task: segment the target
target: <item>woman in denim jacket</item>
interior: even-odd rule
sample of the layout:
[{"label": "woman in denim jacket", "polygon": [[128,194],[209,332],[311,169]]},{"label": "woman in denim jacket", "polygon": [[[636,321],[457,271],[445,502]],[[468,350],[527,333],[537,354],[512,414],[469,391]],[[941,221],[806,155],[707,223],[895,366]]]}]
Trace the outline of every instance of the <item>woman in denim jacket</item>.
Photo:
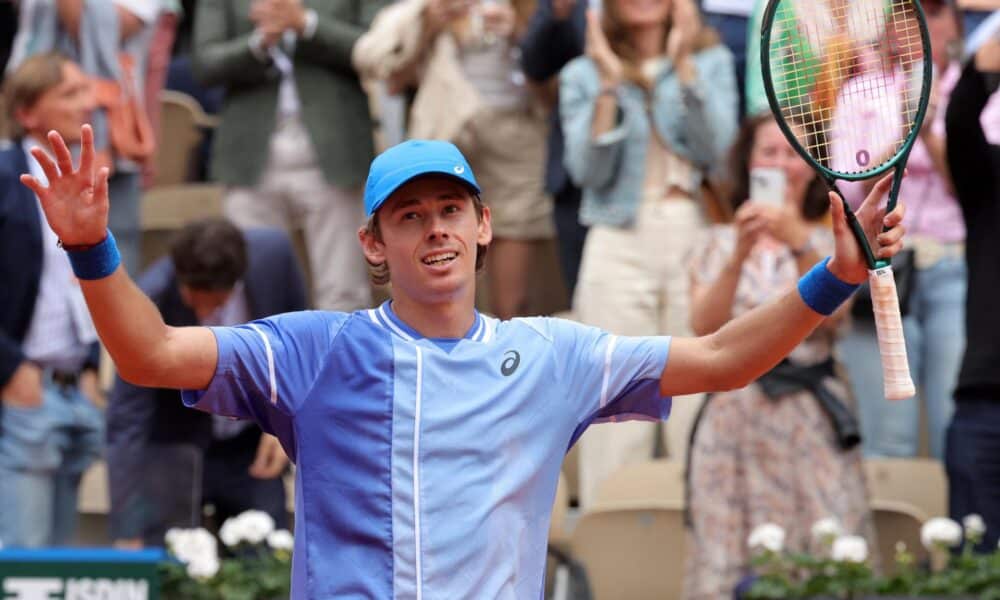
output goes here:
[{"label": "woman in denim jacket", "polygon": [[[586,55],[566,65],[560,76],[560,111],[566,140],[565,167],[583,192],[580,220],[590,227],[573,304],[576,318],[620,335],[689,334],[686,255],[706,223],[700,191],[703,174],[715,167],[731,144],[737,125],[738,97],[732,56],[711,30],[702,25],[693,0],[660,0],[638,3],[627,0],[606,0],[603,16],[588,13]],[[626,461],[650,458],[655,442],[655,423],[638,423],[591,429],[581,440],[580,501],[586,507],[601,480]],[[681,456],[696,402],[675,403],[670,429],[671,455]]]}]

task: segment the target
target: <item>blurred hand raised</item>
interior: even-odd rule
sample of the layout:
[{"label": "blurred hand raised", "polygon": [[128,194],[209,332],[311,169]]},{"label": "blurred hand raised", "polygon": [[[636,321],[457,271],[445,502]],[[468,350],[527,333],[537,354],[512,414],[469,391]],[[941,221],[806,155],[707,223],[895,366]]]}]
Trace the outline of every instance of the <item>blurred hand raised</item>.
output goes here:
[{"label": "blurred hand raised", "polygon": [[624,76],[624,68],[621,60],[614,52],[609,43],[601,25],[600,16],[594,10],[587,10],[586,41],[586,55],[596,63],[601,81],[603,86],[615,86],[621,83]]},{"label": "blurred hand raised", "polygon": [[109,203],[108,192],[109,169],[105,167],[100,169],[95,179],[94,165],[95,157],[93,133],[90,125],[84,124],[81,131],[82,147],[79,169],[74,171],[71,153],[63,139],[56,131],[50,131],[47,137],[55,162],[43,149],[36,147],[31,149],[32,156],[38,161],[48,181],[47,187],[30,174],[22,174],[19,180],[37,195],[49,225],[65,246],[81,246],[99,244],[106,236]]}]

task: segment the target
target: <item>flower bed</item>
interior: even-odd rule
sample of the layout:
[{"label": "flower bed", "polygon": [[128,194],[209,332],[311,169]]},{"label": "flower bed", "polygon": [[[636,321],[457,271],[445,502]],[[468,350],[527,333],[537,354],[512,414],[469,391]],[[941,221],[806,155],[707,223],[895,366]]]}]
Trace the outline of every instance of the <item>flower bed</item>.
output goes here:
[{"label": "flower bed", "polygon": [[753,564],[756,575],[738,594],[746,600],[795,599],[832,600],[905,599],[1000,600],[1000,550],[987,554],[974,554],[971,549],[981,541],[985,531],[983,520],[977,515],[968,515],[961,524],[946,518],[929,519],[921,529],[921,542],[930,554],[930,565],[919,565],[903,543],[896,544],[896,574],[889,577],[878,576],[870,568],[867,544],[864,538],[845,534],[838,523],[831,519],[821,520],[812,527],[812,536],[823,551],[818,555],[790,553],[784,550],[785,531],[776,524],[762,524],[751,533],[748,542],[754,555]]},{"label": "flower bed", "polygon": [[261,511],[248,511],[226,521],[220,529],[219,536],[225,547],[227,555],[220,558],[216,538],[205,529],[171,529],[165,537],[169,553],[177,560],[161,565],[161,599],[166,600],[263,600],[288,598],[290,593],[291,555],[293,544],[292,534],[285,530],[275,530],[273,518]]}]

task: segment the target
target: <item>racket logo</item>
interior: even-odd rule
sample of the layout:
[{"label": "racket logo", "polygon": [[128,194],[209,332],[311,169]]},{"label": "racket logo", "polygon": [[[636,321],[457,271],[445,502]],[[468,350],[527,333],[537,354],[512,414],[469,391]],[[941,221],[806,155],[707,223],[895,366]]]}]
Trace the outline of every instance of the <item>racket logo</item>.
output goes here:
[{"label": "racket logo", "polygon": [[513,350],[511,350],[504,353],[505,359],[501,365],[501,373],[506,377],[511,376],[518,368],[520,361],[520,356],[518,352]]},{"label": "racket logo", "polygon": [[856,153],[856,161],[859,166],[863,167],[867,167],[870,162],[870,153],[866,150],[862,149]]}]

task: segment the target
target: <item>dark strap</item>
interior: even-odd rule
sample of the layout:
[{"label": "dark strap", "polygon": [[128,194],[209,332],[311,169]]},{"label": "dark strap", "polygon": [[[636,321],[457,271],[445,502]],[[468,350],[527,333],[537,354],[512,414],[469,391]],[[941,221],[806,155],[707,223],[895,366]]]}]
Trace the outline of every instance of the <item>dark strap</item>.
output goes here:
[{"label": "dark strap", "polygon": [[856,418],[844,403],[823,384],[824,379],[835,377],[833,359],[829,358],[824,362],[808,366],[795,365],[786,359],[759,379],[758,383],[769,398],[776,400],[785,395],[805,390],[811,393],[829,419],[837,438],[837,443],[842,450],[850,450],[861,442],[860,429]]}]

